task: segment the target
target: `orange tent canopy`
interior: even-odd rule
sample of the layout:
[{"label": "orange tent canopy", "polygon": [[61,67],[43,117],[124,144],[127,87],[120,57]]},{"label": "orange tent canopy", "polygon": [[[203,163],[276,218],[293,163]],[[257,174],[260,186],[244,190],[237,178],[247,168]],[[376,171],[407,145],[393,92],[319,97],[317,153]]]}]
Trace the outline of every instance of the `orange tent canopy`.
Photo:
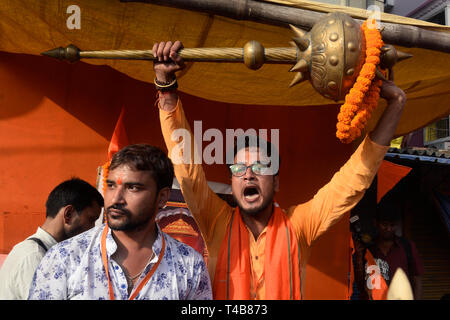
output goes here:
[{"label": "orange tent canopy", "polygon": [[[122,3],[118,1],[98,0],[94,1],[84,0],[76,1],[80,11],[80,29],[68,29],[67,22],[71,14],[66,12],[71,2],[54,0],[25,2],[6,0],[0,2],[0,51],[37,55],[50,49],[72,43],[84,50],[123,49],[150,49],[155,41],[181,39],[186,47],[242,47],[248,40],[257,40],[267,47],[286,47],[292,36],[291,31],[284,28],[246,21],[241,21],[184,10],[142,3]],[[327,105],[331,103],[314,91],[309,82],[288,89],[292,76],[288,71],[291,66],[267,65],[256,71],[248,70],[243,64],[209,63],[190,63],[186,71],[179,75],[180,90],[195,96],[218,102],[258,105],[296,106]],[[407,93],[408,101],[396,135],[403,135],[434,121],[450,113],[450,90],[447,84],[450,78],[449,54],[416,48],[398,48],[411,54],[415,57],[396,66],[396,83]],[[136,79],[152,83],[154,76],[149,63],[140,61],[120,61],[90,60],[86,63],[108,65]],[[369,124],[369,129],[374,127],[383,110],[384,105],[382,101]],[[321,11],[336,10],[332,5],[320,4]],[[306,1],[291,1],[300,5]],[[398,21],[403,21],[402,17],[394,16]],[[407,19],[408,24],[416,20]],[[417,21],[418,26],[424,22]]]}]

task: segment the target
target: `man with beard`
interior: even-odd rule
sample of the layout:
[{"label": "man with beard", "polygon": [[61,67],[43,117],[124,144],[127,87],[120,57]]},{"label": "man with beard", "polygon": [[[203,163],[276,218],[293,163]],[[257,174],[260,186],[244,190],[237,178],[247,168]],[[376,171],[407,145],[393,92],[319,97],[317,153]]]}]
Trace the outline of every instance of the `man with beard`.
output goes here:
[{"label": "man with beard", "polygon": [[115,299],[126,300],[171,299],[211,299],[211,287],[208,273],[202,256],[190,247],[177,241],[161,231],[155,222],[155,216],[159,208],[165,206],[169,196],[174,174],[172,162],[160,149],[144,144],[127,146],[114,155],[110,164],[105,195],[105,204],[107,224],[99,226],[85,233],[54,246],[43,259],[35,274],[28,299]]},{"label": "man with beard", "polygon": [[[247,144],[236,152],[235,163],[230,166],[232,193],[238,205],[235,209],[222,200],[209,188],[201,165],[195,163],[193,158],[175,164],[174,169],[186,202],[197,221],[205,239],[209,254],[208,267],[213,283],[213,294],[215,299],[301,299],[304,272],[312,244],[347,212],[355,206],[371,183],[388,149],[406,101],[405,93],[390,81],[384,81],[380,95],[388,101],[388,105],[376,128],[368,135],[348,161],[334,176],[310,201],[290,208],[286,213],[274,201],[274,194],[278,191],[279,181],[278,171],[268,170],[267,158],[278,151],[265,143]],[[172,135],[178,129],[189,133],[192,142],[192,134],[177,94],[175,72],[184,68],[183,59],[176,53],[183,47],[180,41],[170,42],[155,43],[153,53],[158,59],[154,64],[156,88],[160,91],[158,102],[162,132],[171,158],[185,156],[186,151],[178,147],[186,141],[172,141]],[[195,150],[194,143],[184,143]]]}]

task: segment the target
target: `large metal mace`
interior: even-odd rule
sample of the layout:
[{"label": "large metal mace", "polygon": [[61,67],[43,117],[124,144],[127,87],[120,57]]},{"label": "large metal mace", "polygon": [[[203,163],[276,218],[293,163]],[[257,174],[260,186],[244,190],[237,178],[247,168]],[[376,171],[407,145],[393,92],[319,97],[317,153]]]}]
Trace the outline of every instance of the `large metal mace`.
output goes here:
[{"label": "large metal mace", "polygon": [[[365,40],[359,24],[347,14],[341,13],[333,13],[316,23],[309,33],[293,26],[291,27],[295,34],[291,47],[265,48],[258,42],[253,40],[249,42],[242,48],[185,48],[180,50],[179,54],[185,61],[206,62],[242,62],[249,68],[255,70],[260,68],[264,63],[275,64],[296,64],[289,70],[296,73],[290,87],[305,80],[309,80],[315,89],[325,97],[337,101],[343,99],[354,83],[364,62],[365,56]],[[83,51],[72,44],[65,48],[61,47],[42,53],[42,55],[73,62],[83,59],[117,59],[140,60],[156,60],[151,50],[117,50]],[[391,69],[397,62],[411,57],[411,55],[397,51],[392,45],[387,45],[382,48],[380,68],[385,69]],[[382,74],[378,71],[377,75],[382,78]]]}]

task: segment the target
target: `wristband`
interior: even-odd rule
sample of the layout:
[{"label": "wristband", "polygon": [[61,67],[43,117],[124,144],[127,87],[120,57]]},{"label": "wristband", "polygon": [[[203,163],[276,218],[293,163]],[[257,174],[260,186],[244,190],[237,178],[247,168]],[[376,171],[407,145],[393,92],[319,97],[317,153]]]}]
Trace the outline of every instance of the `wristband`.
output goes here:
[{"label": "wristband", "polygon": [[158,81],[155,77],[154,82],[156,89],[162,92],[173,90],[177,89],[178,87],[177,79],[175,77],[173,81],[169,82],[162,82]]}]

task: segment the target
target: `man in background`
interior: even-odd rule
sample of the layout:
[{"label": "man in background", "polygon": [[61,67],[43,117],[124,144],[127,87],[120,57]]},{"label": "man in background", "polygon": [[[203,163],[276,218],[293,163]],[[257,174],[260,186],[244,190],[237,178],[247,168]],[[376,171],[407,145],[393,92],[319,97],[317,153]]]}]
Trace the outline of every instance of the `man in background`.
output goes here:
[{"label": "man in background", "polygon": [[14,247],[7,257],[0,271],[0,299],[7,300],[23,300],[27,299],[33,276],[41,260],[49,249],[55,244],[87,230],[93,227],[96,220],[99,216],[103,205],[103,198],[99,192],[87,182],[77,178],[73,178],[61,183],[51,191],[46,203],[46,219],[42,226],[38,227],[36,233],[14,246]]},{"label": "man in background", "polygon": [[[407,275],[413,291],[415,300],[421,299],[422,295],[422,277],[424,269],[416,248],[413,242],[403,237],[397,236],[401,214],[401,208],[395,200],[389,197],[382,200],[377,208],[376,219],[375,223],[377,234],[372,245],[368,247],[369,253],[378,267],[383,280],[388,288],[397,269],[401,268]],[[366,287],[367,271],[367,256],[366,249],[362,244],[355,241],[355,280],[361,293],[360,299],[373,299],[373,291]]]},{"label": "man in background", "polygon": [[376,224],[378,233],[373,247],[369,248],[375,260],[379,266],[382,274],[388,285],[389,285],[397,269],[401,267],[407,275],[414,293],[414,300],[421,299],[422,293],[421,277],[424,271],[422,263],[420,259],[416,248],[413,242],[403,237],[397,236],[397,231],[401,217],[401,209],[395,200],[387,198],[387,201],[381,201],[377,209]]}]

